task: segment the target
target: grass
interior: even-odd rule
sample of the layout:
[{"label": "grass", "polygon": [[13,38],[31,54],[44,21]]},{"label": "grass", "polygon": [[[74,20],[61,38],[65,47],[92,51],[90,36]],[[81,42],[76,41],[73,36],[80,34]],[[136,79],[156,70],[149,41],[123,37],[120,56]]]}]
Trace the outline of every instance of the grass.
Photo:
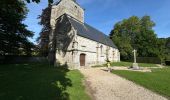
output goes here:
[{"label": "grass", "polygon": [[[128,67],[132,66],[133,62],[126,62],[120,61],[122,62],[113,62],[112,61],[111,66],[127,66],[125,67],[130,66]],[[140,67],[158,67],[156,64],[144,63],[138,63]]]},{"label": "grass", "polygon": [[[119,62],[112,62],[111,65],[112,67],[117,66],[121,66],[128,67],[132,66],[133,62],[126,62],[123,61]],[[139,63],[137,64],[141,67],[159,67],[155,64],[147,63]],[[91,67],[106,67],[106,64],[102,64],[104,65],[97,65]]]},{"label": "grass", "polygon": [[119,71],[117,70],[113,71],[113,73],[132,81],[135,82],[135,83],[140,85],[151,90],[164,96],[168,98],[169,100],[170,98],[170,68],[164,68],[162,69],[153,69],[151,73],[147,72],[149,73],[138,72],[130,71]]},{"label": "grass", "polygon": [[18,65],[0,65],[0,100],[88,100],[90,99],[88,95],[87,95],[85,91],[85,87],[82,85],[83,75],[77,70],[73,70],[71,71],[65,68],[57,68],[51,67],[45,64],[29,64],[27,65],[22,64]]}]

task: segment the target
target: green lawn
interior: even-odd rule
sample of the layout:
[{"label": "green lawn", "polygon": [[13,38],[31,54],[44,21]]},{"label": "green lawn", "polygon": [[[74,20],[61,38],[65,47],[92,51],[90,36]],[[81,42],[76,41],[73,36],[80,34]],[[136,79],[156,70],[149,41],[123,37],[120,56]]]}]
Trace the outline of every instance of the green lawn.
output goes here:
[{"label": "green lawn", "polygon": [[138,72],[130,71],[118,71],[114,70],[113,73],[126,78],[127,79],[132,81],[140,85],[149,89],[162,95],[168,97],[166,98],[170,99],[170,68],[166,68],[162,69],[153,69],[151,73],[147,72],[149,73]]},{"label": "green lawn", "polygon": [[69,100],[88,100],[90,99],[88,95],[87,95],[85,91],[85,87],[82,85],[83,75],[77,70],[69,71],[68,69],[64,68],[57,68],[51,67],[45,64],[31,64],[25,65],[21,64],[23,65],[0,65],[0,100]]},{"label": "green lawn", "polygon": [[[126,62],[120,61],[122,62],[113,62],[112,61],[111,66],[130,66],[128,67],[132,66],[133,62]],[[140,67],[158,67],[156,64],[144,63],[138,63]]]},{"label": "green lawn", "polygon": [[[131,67],[133,63],[134,62],[126,62],[123,61],[119,62],[111,62],[111,66],[114,67],[114,66],[118,66]],[[137,64],[141,67],[159,67],[155,64],[145,63],[139,63]],[[97,65],[91,67],[106,67],[106,64],[102,64],[104,65]]]}]

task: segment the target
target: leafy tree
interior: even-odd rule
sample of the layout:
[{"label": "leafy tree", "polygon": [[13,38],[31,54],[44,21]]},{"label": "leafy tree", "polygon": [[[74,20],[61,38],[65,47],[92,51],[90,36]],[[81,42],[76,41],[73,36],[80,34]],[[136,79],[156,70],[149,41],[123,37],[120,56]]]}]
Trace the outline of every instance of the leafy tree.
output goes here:
[{"label": "leafy tree", "polygon": [[131,50],[132,52],[132,47],[130,43],[130,39],[129,35],[124,33],[126,29],[125,28],[122,24],[122,23],[126,23],[128,21],[126,20],[121,21],[123,22],[118,22],[116,25],[115,23],[114,30],[113,29],[110,35],[113,41],[118,47],[120,51],[120,53],[121,59],[126,60],[130,59],[131,55],[132,57]]},{"label": "leafy tree", "polygon": [[166,48],[169,49],[170,49],[170,37],[168,37],[166,43]]},{"label": "leafy tree", "polygon": [[145,57],[157,57],[160,53],[159,49],[157,49],[157,37],[152,28],[156,25],[155,24],[150,18],[150,16],[145,16],[141,18],[140,18],[136,16],[132,16],[132,17],[123,20],[115,24],[114,29],[111,31],[110,36],[113,41],[118,47],[118,48],[120,51],[121,55],[121,59],[124,60],[130,60],[132,52],[132,49],[137,49],[138,51],[138,56]]},{"label": "leafy tree", "polygon": [[140,20],[137,16],[133,16],[128,19],[124,19],[124,20],[119,22],[115,24],[114,28],[111,32],[110,36],[113,41],[118,47],[119,51],[120,49],[121,59],[124,60],[128,60],[132,58],[132,51],[134,47],[134,39],[136,36],[136,34],[140,32],[139,27],[140,29]]},{"label": "leafy tree", "polygon": [[168,39],[162,38],[158,38],[157,41],[157,48],[159,51],[158,52],[158,56],[161,60],[162,63],[164,63],[164,61],[166,58],[167,53],[166,50],[166,40]]},{"label": "leafy tree", "polygon": [[28,37],[32,37],[34,33],[28,30],[26,25],[21,22],[26,18],[26,16],[28,11],[24,2],[20,0],[0,0],[0,48],[0,55],[19,55],[21,50],[26,54],[30,54],[31,48],[32,46],[33,48],[33,43],[31,43],[28,39]]},{"label": "leafy tree", "polygon": [[165,58],[166,60],[170,60],[170,37],[166,39],[165,48],[166,48],[165,53],[166,57]]},{"label": "leafy tree", "polygon": [[165,60],[170,60],[170,37],[168,38],[158,38],[157,44],[157,48],[159,51],[158,56],[161,60],[163,64]]},{"label": "leafy tree", "polygon": [[140,28],[140,32],[136,35],[135,40],[135,45],[137,46],[135,46],[138,50],[138,52],[139,56],[144,57],[156,57],[158,56],[158,52],[159,52],[157,48],[157,38],[156,34],[155,34],[153,29],[152,29],[155,25],[155,24],[150,18],[150,16],[145,16],[143,17],[142,17],[140,21],[141,25]]}]

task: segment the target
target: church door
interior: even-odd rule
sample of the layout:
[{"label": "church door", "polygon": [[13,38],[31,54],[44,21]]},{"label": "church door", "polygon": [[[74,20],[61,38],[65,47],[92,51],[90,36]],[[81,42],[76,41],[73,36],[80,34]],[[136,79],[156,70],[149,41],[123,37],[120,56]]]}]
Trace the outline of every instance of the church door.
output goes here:
[{"label": "church door", "polygon": [[85,66],[85,56],[87,55],[83,54],[80,54],[80,66]]}]

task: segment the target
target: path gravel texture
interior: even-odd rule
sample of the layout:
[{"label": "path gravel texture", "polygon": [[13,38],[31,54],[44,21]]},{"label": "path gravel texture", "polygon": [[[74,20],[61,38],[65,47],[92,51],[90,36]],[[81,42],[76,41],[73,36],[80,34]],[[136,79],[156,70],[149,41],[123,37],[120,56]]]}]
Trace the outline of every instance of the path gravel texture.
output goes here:
[{"label": "path gravel texture", "polygon": [[82,69],[80,70],[81,72],[85,77],[85,81],[86,87],[89,93],[92,97],[93,100],[167,100],[167,99],[140,86],[134,83],[116,75],[111,73],[109,73],[100,69],[92,68],[88,69]]}]

